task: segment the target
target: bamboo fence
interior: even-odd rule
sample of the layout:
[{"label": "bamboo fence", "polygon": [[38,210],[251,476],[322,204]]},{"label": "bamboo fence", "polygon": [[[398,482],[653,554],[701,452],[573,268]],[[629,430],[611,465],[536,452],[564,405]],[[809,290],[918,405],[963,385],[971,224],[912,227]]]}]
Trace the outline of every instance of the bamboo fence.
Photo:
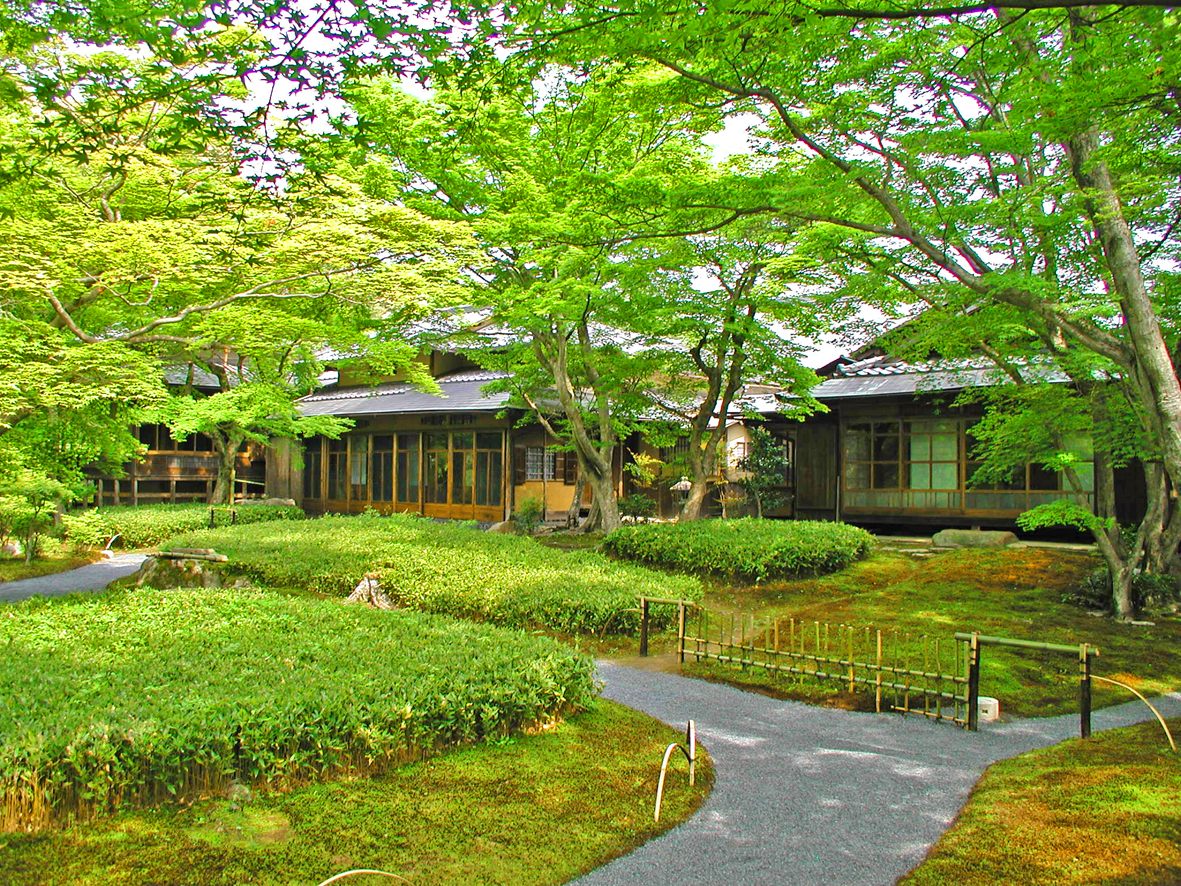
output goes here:
[{"label": "bamboo fence", "polygon": [[717,613],[697,607],[680,620],[679,653],[681,660],[712,661],[745,669],[755,668],[842,687],[850,693],[873,692],[875,710],[915,713],[969,727],[969,675],[973,652],[970,641],[852,625],[806,621],[788,617],[757,619],[753,614]]}]

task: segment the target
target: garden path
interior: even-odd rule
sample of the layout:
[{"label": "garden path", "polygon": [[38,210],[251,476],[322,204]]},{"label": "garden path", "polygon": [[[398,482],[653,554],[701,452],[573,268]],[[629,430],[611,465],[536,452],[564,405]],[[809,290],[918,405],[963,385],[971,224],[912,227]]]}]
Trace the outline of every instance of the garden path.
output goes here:
[{"label": "garden path", "polygon": [[[716,779],[712,793],[695,816],[675,829],[576,881],[581,886],[684,884],[693,882],[843,886],[892,883],[917,865],[955,818],[986,766],[995,761],[1078,735],[1078,715],[983,725],[977,734],[914,716],[850,712],[779,700],[706,681],[601,662],[598,672],[606,684],[604,695],[683,729],[689,717],[696,721],[698,736],[714,760]],[[1148,709],[1139,701],[1094,712],[1095,731],[1151,719]],[[665,791],[677,791],[685,778],[684,758],[676,757]],[[1167,717],[1181,715],[1181,693],[1172,693],[1157,705]]]},{"label": "garden path", "polygon": [[58,596],[76,592],[101,590],[113,581],[136,572],[146,558],[143,554],[127,553],[69,571],[32,578],[0,583],[0,602],[16,602],[35,596]]}]

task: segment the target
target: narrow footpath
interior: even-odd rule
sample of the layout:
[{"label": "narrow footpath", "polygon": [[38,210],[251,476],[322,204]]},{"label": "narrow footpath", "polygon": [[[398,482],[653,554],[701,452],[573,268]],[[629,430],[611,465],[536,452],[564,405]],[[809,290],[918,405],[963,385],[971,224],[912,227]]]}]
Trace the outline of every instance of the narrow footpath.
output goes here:
[{"label": "narrow footpath", "polygon": [[[850,712],[777,700],[714,683],[600,661],[599,674],[606,684],[604,696],[642,711],[683,730],[689,717],[695,720],[699,738],[714,760],[716,779],[712,793],[694,818],[575,882],[584,886],[684,884],[696,882],[756,886],[775,884],[842,886],[886,886],[916,866],[955,818],[984,769],[992,762],[1078,735],[1078,715],[983,725],[977,734],[921,717]],[[1153,717],[1145,705],[1138,701],[1095,712],[1092,725],[1096,731],[1135,723]],[[677,756],[665,791],[675,791],[684,784],[685,762]],[[1181,716],[1181,693],[1173,693],[1157,705],[1165,716]]]},{"label": "narrow footpath", "polygon": [[0,602],[16,602],[35,596],[59,596],[76,592],[101,590],[113,581],[135,573],[146,558],[144,554],[128,553],[65,572],[9,582],[0,583]]}]

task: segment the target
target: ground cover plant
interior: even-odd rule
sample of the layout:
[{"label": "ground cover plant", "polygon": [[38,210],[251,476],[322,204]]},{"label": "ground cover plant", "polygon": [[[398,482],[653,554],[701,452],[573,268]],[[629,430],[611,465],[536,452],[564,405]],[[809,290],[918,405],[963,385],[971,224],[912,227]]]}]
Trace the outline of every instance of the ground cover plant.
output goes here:
[{"label": "ground cover plant", "polygon": [[787,521],[744,518],[735,520],[714,519],[679,523],[642,524],[622,527],[608,534],[603,543],[604,550],[619,558],[680,571],[760,582],[770,579],[821,574],[837,571],[864,557],[872,547],[873,537],[865,530],[840,523],[812,521]]},{"label": "ground cover plant", "polygon": [[[1100,733],[1085,741],[1077,739],[994,764],[987,770],[952,829],[938,842],[922,865],[901,881],[907,884],[980,884],[1015,883],[1073,884],[1118,883],[1127,886],[1161,886],[1181,882],[1181,756],[1170,751],[1158,722],[1152,721],[1132,727]],[[1181,718],[1169,721],[1174,734],[1181,732]]]},{"label": "ground cover plant", "polygon": [[[1097,616],[1063,600],[1093,570],[1097,559],[1085,552],[1040,548],[955,550],[920,560],[901,552],[881,551],[833,575],[750,586],[718,584],[708,586],[705,603],[712,611],[755,613],[761,618],[779,615],[805,621],[873,627],[901,633],[904,650],[909,643],[921,661],[921,636],[950,638],[957,630],[1065,644],[1091,643],[1101,648],[1094,673],[1127,682],[1148,695],[1181,687],[1181,659],[1174,653],[1181,640],[1181,618],[1157,617],[1153,626],[1136,626]],[[981,694],[1000,698],[1002,715],[1039,716],[1077,711],[1077,660],[1074,656],[985,647],[982,654]],[[751,668],[688,662],[689,673],[738,683],[789,697],[862,707],[873,705],[873,697],[845,695],[836,690]],[[1132,699],[1127,690],[1096,683],[1093,690],[1097,706]]]},{"label": "ground cover plant", "polygon": [[417,884],[468,883],[556,884],[566,882],[684,820],[700,805],[713,778],[707,754],[699,755],[696,788],[688,787],[682,760],[670,769],[659,825],[651,820],[659,758],[666,744],[679,739],[677,731],[634,711],[600,700],[591,709],[542,732],[463,749],[372,778],[339,780],[299,787],[286,794],[258,793],[238,801],[214,800],[189,806],[129,811],[83,825],[32,835],[0,834],[0,881],[15,886],[41,884],[50,870],[58,881],[80,884],[262,884],[317,883],[346,868],[365,867],[394,872]]},{"label": "ground cover plant", "polygon": [[[172,547],[212,547],[229,556],[231,566],[266,586],[298,587],[328,594],[348,594],[366,573],[378,573],[383,588],[399,606],[520,627],[539,627],[566,633],[632,633],[638,628],[637,596],[698,599],[702,588],[695,578],[668,575],[614,561],[593,551],[557,551],[524,537],[486,533],[471,527],[442,523],[408,515],[328,517],[296,523],[243,526],[191,533],[171,540]],[[674,607],[656,607],[652,615],[657,624],[669,624],[675,615]]]},{"label": "ground cover plant", "polygon": [[0,675],[0,829],[34,829],[70,813],[83,814],[219,791],[232,783],[281,785],[343,773],[373,771],[448,745],[504,736],[586,705],[594,695],[591,660],[551,640],[418,613],[381,611],[332,601],[255,591],[144,591],[20,603],[0,609],[0,646],[6,650]]},{"label": "ground cover plant", "polygon": [[67,537],[76,544],[102,547],[112,536],[118,536],[115,544],[129,549],[157,545],[176,535],[210,526],[211,515],[216,526],[247,524],[262,522],[300,520],[305,516],[301,509],[293,506],[254,504],[247,503],[234,506],[213,506],[199,503],[107,507],[68,514],[64,518]]}]

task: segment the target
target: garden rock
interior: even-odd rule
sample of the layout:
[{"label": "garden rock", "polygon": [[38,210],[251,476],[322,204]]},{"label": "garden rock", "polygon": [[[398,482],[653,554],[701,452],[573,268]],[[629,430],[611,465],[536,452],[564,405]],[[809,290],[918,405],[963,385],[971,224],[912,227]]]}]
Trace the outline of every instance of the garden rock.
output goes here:
[{"label": "garden rock", "polygon": [[935,534],[932,539],[933,543],[936,547],[949,548],[971,548],[1004,547],[1014,543],[1018,540],[1016,535],[1009,531],[966,530],[960,529],[946,529]]},{"label": "garden rock", "polygon": [[225,558],[211,559],[207,556],[196,556],[192,557],[159,555],[149,557],[132,578],[135,587],[147,586],[160,589],[181,588],[221,588],[226,587],[239,588],[250,586],[247,579],[226,574]]},{"label": "garden rock", "polygon": [[389,597],[382,588],[377,574],[367,574],[348,597],[346,602],[355,603],[363,603],[377,609],[390,610],[396,608]]},{"label": "garden rock", "polygon": [[295,500],[290,498],[285,498],[271,497],[273,498],[255,499],[249,499],[237,503],[235,507],[272,506],[277,506],[292,507],[296,506]]},{"label": "garden rock", "polygon": [[511,520],[512,519],[492,524],[487,530],[489,533],[500,534],[517,534],[517,527],[515,521]]}]

